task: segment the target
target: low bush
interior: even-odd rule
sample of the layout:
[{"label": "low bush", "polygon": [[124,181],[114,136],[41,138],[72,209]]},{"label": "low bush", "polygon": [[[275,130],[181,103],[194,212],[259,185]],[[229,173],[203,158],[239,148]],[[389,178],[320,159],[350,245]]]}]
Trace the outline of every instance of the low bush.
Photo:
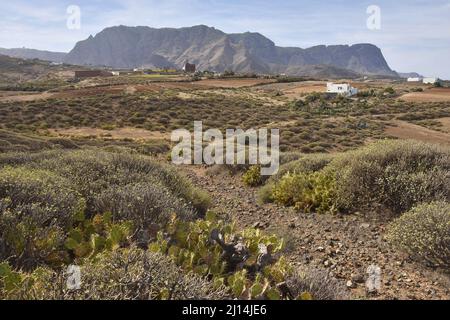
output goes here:
[{"label": "low bush", "polygon": [[357,150],[332,156],[328,155],[320,155],[308,156],[284,165],[280,169],[279,174],[271,178],[267,186],[260,191],[262,200],[266,202],[272,200],[284,205],[293,206],[303,210],[333,211],[350,212],[365,209],[387,212],[393,215],[397,215],[410,209],[420,203],[441,200],[450,201],[450,148],[413,141],[397,141],[387,140],[377,142]]},{"label": "low bush", "polygon": [[277,174],[270,179],[273,181],[277,181],[287,173],[310,173],[322,170],[326,166],[332,161],[335,155],[327,154],[303,154],[299,158],[289,162],[287,162],[281,166]]},{"label": "low bush", "polygon": [[72,225],[76,221],[83,219],[85,207],[85,201],[77,191],[73,189],[69,181],[49,171],[30,169],[22,167],[13,168],[7,167],[0,170],[0,240],[2,244],[0,248],[0,259],[10,259],[14,264],[25,268],[29,268],[52,259],[51,252],[58,248],[64,239],[64,234]]},{"label": "low bush", "polygon": [[254,187],[261,185],[263,182],[263,178],[261,175],[261,167],[259,166],[253,166],[244,173],[242,178],[245,185],[249,186]]},{"label": "low bush", "polygon": [[286,284],[290,291],[291,296],[296,297],[300,296],[306,292],[310,294],[312,300],[344,300],[348,299],[348,294],[344,285],[337,280],[332,278],[327,272],[319,270],[314,269],[303,271],[298,270],[286,279]]},{"label": "low bush", "polygon": [[226,299],[228,296],[223,288],[216,288],[204,278],[196,275],[183,273],[169,258],[157,253],[153,253],[132,247],[102,254],[93,259],[88,260],[81,268],[81,290],[69,290],[66,285],[68,274],[64,271],[58,272],[45,268],[40,268],[29,274],[13,271],[6,263],[0,264],[0,299],[52,300],[142,300],[169,299],[173,300]]},{"label": "low bush", "polygon": [[[32,154],[13,154],[2,157],[0,161],[4,166],[0,171],[0,259],[9,259],[14,266],[29,269],[41,264],[56,265],[67,262],[70,258],[64,245],[66,235],[77,222],[87,223],[99,213],[110,212],[115,223],[133,221],[134,240],[147,241],[146,231],[151,224],[165,225],[175,211],[182,220],[193,220],[205,214],[211,200],[207,194],[193,187],[188,180],[171,169],[144,157],[130,154],[125,154],[121,151],[111,152],[87,150],[65,151],[58,150]],[[81,256],[75,252],[92,252],[89,242],[96,241],[101,248],[108,238],[109,234],[97,234],[89,233],[85,239],[76,239],[80,243],[69,248],[74,256]]]},{"label": "low bush", "polygon": [[407,211],[419,203],[450,199],[450,149],[430,144],[413,141],[392,141],[388,140],[375,143],[355,151],[343,154],[335,159],[328,168],[336,173],[337,188],[336,193],[336,206],[342,209],[350,211],[368,207],[373,208],[379,206],[390,211],[395,215]]},{"label": "low bush", "polygon": [[124,151],[119,149],[110,152],[86,149],[72,151],[51,151],[36,154],[32,156],[18,154],[0,159],[0,162],[11,164],[18,163],[34,169],[45,169],[65,178],[72,182],[74,188],[87,200],[87,214],[91,216],[96,214],[95,202],[98,195],[108,189],[116,187],[120,188],[133,183],[148,183],[157,184],[168,190],[173,196],[182,199],[196,210],[199,215],[204,215],[210,203],[208,195],[192,186],[188,179],[178,173],[173,169],[151,160],[150,158],[134,154],[128,154]]},{"label": "low bush", "polygon": [[321,172],[316,172],[312,173],[289,173],[285,175],[273,186],[272,193],[272,199],[277,203],[287,206],[293,206],[299,210],[303,210],[307,212],[315,212],[319,213],[334,212],[336,208],[334,204],[336,185],[333,174]]},{"label": "low bush", "polygon": [[267,183],[258,190],[257,199],[259,204],[265,204],[274,202],[273,193],[274,186],[274,182],[270,181]]},{"label": "low bush", "polygon": [[156,224],[165,225],[169,220],[172,215],[175,211],[182,220],[192,220],[196,217],[193,209],[182,199],[175,196],[164,186],[148,182],[146,183],[136,183],[118,187],[116,186],[109,188],[97,195],[94,201],[94,207],[97,212],[111,212],[114,220],[131,220],[139,229],[143,229],[151,224]]},{"label": "low bush", "polygon": [[403,215],[391,223],[388,229],[387,238],[394,246],[407,253],[412,257],[435,267],[441,267],[450,271],[450,204],[447,202],[433,202],[419,205]]}]

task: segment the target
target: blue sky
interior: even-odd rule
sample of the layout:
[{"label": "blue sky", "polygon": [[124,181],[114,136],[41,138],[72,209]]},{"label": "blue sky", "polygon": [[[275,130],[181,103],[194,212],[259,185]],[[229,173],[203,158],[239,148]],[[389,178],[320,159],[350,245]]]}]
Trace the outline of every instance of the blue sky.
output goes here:
[{"label": "blue sky", "polygon": [[[103,1],[95,0],[27,0],[2,1],[0,8],[0,47],[24,47],[57,51],[69,51],[77,41],[84,39],[99,32],[106,27],[116,25],[144,25],[154,27],[181,27],[202,24],[213,26],[226,32],[243,32],[248,31],[259,32],[274,41],[277,45],[305,47],[321,44],[338,44],[373,43],[381,48],[391,68],[401,72],[416,71],[425,75],[434,76],[450,79],[450,0],[399,0],[395,1],[381,0],[358,1],[340,0],[328,1],[278,0],[274,1],[264,0],[122,0]],[[81,30],[70,30],[66,27],[67,15],[66,10],[69,5],[78,5],[81,10]],[[381,9],[381,30],[369,30],[366,25],[366,21],[369,16],[366,11],[369,5],[378,5]]]}]

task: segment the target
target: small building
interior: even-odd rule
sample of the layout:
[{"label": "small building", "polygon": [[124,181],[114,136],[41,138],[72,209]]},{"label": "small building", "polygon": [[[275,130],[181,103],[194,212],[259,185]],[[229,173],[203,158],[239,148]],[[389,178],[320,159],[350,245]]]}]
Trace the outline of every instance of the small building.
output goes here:
[{"label": "small building", "polygon": [[435,84],[440,82],[440,79],[435,77],[426,77],[428,78],[423,78],[423,83],[426,84]]},{"label": "small building", "polygon": [[184,72],[189,73],[195,73],[196,71],[196,66],[195,64],[191,64],[188,62],[186,62],[182,69]]},{"label": "small building", "polygon": [[327,84],[327,93],[333,93],[349,97],[357,94],[358,93],[358,89],[353,87],[349,84],[337,84],[330,82],[328,83]]},{"label": "small building", "polygon": [[80,71],[75,71],[75,78],[82,78],[101,77],[108,77],[113,76],[112,72],[101,70],[78,70]]},{"label": "small building", "polygon": [[424,79],[423,78],[417,77],[409,77],[411,78],[407,78],[407,82],[420,82]]}]

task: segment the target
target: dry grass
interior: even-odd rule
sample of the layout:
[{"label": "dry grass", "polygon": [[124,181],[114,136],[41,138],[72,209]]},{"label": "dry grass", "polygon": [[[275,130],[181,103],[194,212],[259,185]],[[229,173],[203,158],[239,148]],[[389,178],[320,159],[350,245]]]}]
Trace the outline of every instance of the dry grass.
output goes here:
[{"label": "dry grass", "polygon": [[132,128],[128,127],[122,128],[115,128],[111,130],[107,130],[98,128],[78,127],[79,128],[57,129],[51,129],[48,131],[52,134],[63,137],[109,137],[113,139],[125,139],[142,140],[165,139],[170,139],[170,135],[167,133],[162,133],[158,131],[149,131],[144,129]]}]

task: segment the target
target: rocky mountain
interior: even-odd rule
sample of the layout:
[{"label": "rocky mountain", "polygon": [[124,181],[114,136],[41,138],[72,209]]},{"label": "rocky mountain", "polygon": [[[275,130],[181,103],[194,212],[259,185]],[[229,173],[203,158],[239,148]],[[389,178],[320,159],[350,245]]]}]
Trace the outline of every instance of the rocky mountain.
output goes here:
[{"label": "rocky mountain", "polygon": [[227,34],[214,28],[201,25],[192,27],[176,29],[170,28],[157,29],[148,27],[133,27],[121,26],[104,29],[94,37],[78,42],[74,48],[63,60],[67,63],[81,65],[110,66],[115,68],[158,67],[175,66],[179,68],[187,61],[195,63],[200,70],[208,70],[220,72],[231,70],[236,72],[279,73],[284,73],[292,75],[304,75],[314,71],[323,74],[338,72],[353,75],[380,75],[398,77],[396,73],[390,69],[380,49],[373,45],[367,44],[324,46],[317,46],[306,49],[291,47],[278,47],[269,39],[258,33]]},{"label": "rocky mountain", "polygon": [[37,50],[33,49],[23,48],[18,48],[8,49],[0,48],[0,54],[5,55],[11,57],[25,59],[37,59],[45,61],[57,62],[59,63],[63,61],[67,53],[59,52],[54,52]]}]

